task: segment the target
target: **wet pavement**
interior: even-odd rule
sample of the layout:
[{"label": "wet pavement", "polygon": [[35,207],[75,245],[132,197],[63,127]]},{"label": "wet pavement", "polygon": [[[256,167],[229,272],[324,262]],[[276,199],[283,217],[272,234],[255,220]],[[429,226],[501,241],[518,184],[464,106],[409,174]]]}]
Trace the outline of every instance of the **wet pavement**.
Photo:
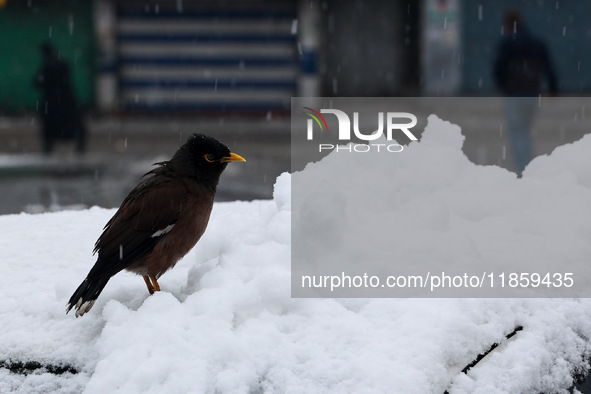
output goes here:
[{"label": "wet pavement", "polygon": [[0,118],[0,188],[2,195],[0,202],[0,214],[26,212],[35,213],[68,209],[81,209],[92,206],[117,207],[144,173],[151,169],[153,163],[169,159],[191,134],[197,132],[213,136],[226,144],[230,149],[246,158],[247,163],[238,163],[228,166],[221,179],[216,200],[221,201],[264,199],[272,198],[273,186],[276,177],[284,171],[289,171],[289,118],[262,119],[205,120],[165,118],[111,118],[89,119],[88,124],[89,132],[88,151],[84,156],[75,155],[73,144],[65,142],[57,145],[56,151],[50,156],[41,155],[37,121],[35,117]]},{"label": "wet pavement", "polygon": [[[96,206],[117,207],[146,171],[151,169],[153,163],[169,159],[192,133],[203,133],[222,141],[234,152],[246,158],[247,162],[230,164],[222,176],[216,197],[217,201],[272,199],[273,187],[277,175],[290,170],[290,115],[285,113],[280,116],[268,114],[261,117],[211,117],[151,116],[87,117],[87,126],[89,130],[88,152],[83,156],[76,156],[73,143],[58,144],[55,153],[48,157],[41,155],[38,119],[34,116],[0,117],[0,214],[27,212],[40,212]],[[503,125],[503,100],[499,98],[477,98],[463,100],[460,107],[455,100],[439,100],[437,112],[445,119],[460,125],[465,136],[463,151],[472,162],[483,165],[495,165],[512,170],[513,164],[506,132]],[[585,115],[585,108],[591,106],[591,98],[565,97],[558,99],[544,99],[544,110],[539,111],[532,135],[536,155],[550,154],[555,147],[576,141],[591,130],[591,119]],[[425,120],[428,113],[419,115]]]}]

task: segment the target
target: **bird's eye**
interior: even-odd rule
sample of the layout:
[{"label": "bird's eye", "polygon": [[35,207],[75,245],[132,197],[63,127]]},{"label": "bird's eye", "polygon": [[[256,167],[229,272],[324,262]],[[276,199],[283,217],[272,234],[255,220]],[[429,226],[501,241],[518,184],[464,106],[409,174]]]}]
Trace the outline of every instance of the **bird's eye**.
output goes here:
[{"label": "bird's eye", "polygon": [[206,161],[211,163],[215,161],[215,155],[214,155],[210,153],[211,154],[206,154],[203,156]]}]

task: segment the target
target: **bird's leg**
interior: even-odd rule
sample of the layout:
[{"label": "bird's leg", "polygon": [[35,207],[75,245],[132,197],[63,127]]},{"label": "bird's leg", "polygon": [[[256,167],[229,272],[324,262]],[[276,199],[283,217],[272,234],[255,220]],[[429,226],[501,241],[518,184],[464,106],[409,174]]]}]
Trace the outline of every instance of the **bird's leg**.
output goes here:
[{"label": "bird's leg", "polygon": [[143,275],[144,280],[147,286],[148,290],[150,294],[150,295],[154,294],[154,287],[150,281],[150,277],[149,279],[148,275]]},{"label": "bird's leg", "polygon": [[154,291],[161,291],[160,287],[155,276],[153,275],[149,275],[151,280],[153,284]]}]

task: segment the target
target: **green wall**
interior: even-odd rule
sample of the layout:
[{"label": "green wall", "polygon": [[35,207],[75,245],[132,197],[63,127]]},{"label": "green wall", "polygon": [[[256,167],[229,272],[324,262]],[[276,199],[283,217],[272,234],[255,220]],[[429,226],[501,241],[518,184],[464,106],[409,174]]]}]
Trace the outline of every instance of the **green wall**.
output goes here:
[{"label": "green wall", "polygon": [[7,5],[0,10],[0,111],[12,111],[35,110],[41,93],[33,86],[33,80],[41,64],[40,44],[49,40],[69,64],[76,96],[83,107],[92,106],[94,98],[94,42],[93,33],[92,0],[54,0],[50,1],[28,0],[8,0]]}]

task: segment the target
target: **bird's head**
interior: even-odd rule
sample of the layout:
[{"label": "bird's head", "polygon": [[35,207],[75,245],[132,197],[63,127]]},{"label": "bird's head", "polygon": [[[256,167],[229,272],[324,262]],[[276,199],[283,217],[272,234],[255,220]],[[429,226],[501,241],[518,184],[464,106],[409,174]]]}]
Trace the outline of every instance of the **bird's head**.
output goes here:
[{"label": "bird's head", "polygon": [[201,179],[209,179],[217,181],[229,162],[236,161],[246,161],[243,157],[231,152],[225,145],[213,138],[200,134],[193,134],[188,140],[175,154],[170,162],[171,164],[175,164],[177,168],[187,175]]}]

